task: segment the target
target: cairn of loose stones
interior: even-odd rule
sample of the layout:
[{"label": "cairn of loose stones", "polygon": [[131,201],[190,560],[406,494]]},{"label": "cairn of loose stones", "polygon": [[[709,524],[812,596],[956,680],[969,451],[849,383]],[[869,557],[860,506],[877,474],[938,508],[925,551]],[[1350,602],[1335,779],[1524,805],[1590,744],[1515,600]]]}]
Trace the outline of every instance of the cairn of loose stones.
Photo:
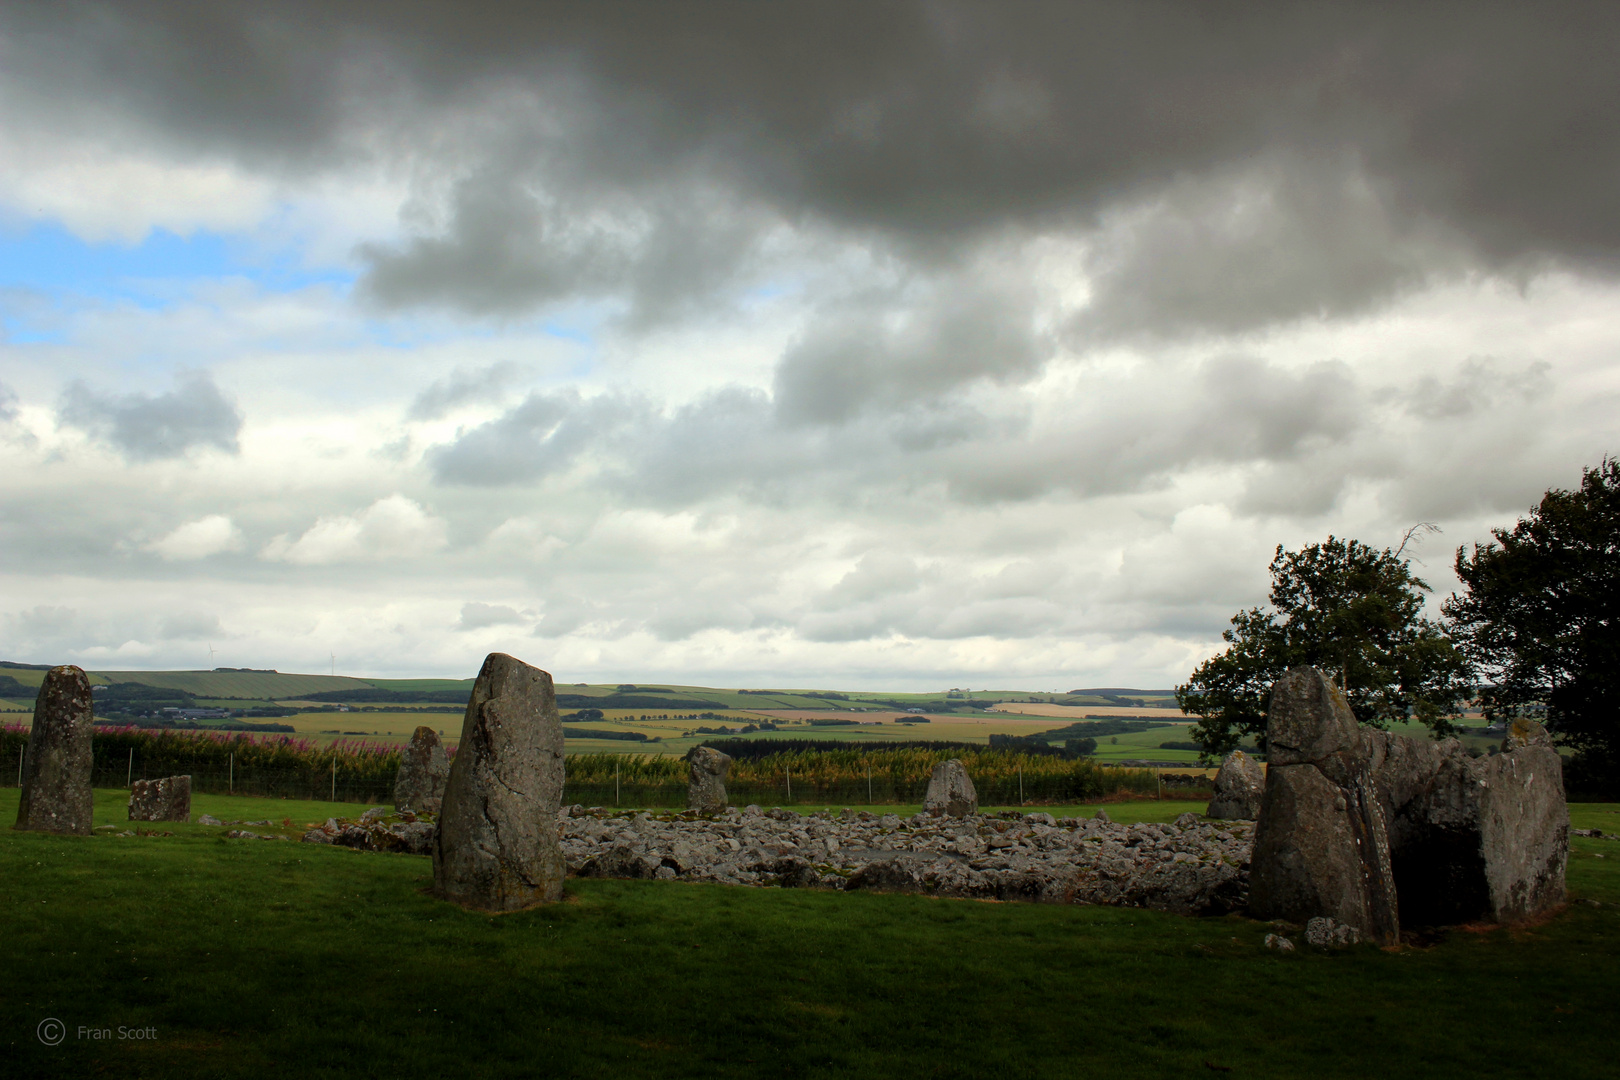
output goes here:
[{"label": "cairn of loose stones", "polygon": [[486,659],[471,691],[457,753],[450,768],[432,852],[435,894],[468,908],[496,912],[517,910],[562,898],[564,863],[555,826],[564,780],[563,736],[551,674],[504,654],[492,653]]},{"label": "cairn of loose stones", "polygon": [[48,670],[36,700],[33,724],[24,754],[19,809],[14,829],[89,835],[92,829],[93,797],[91,788],[93,713],[92,693],[86,673],[78,666],[64,665]]},{"label": "cairn of loose stones", "polygon": [[753,806],[709,816],[689,813],[616,813],[571,806],[560,817],[562,847],[570,872],[583,876],[699,881],[741,885],[908,892],[957,897],[1138,906],[1189,914],[1226,912],[1244,906],[1252,829],[1246,824],[1212,825],[1186,813],[1173,824],[1116,825],[1105,817],[1056,819],[1044,813],[992,817],[833,813],[809,814]]}]

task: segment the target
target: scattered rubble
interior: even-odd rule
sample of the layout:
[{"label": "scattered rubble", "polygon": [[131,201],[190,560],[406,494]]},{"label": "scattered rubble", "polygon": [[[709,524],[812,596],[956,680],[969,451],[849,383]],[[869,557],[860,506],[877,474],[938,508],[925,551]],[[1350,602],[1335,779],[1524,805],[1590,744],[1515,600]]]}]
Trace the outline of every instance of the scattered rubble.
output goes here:
[{"label": "scattered rubble", "polygon": [[1309,920],[1305,929],[1305,939],[1311,946],[1321,948],[1340,948],[1360,943],[1360,934],[1355,928],[1326,917],[1316,917]]}]

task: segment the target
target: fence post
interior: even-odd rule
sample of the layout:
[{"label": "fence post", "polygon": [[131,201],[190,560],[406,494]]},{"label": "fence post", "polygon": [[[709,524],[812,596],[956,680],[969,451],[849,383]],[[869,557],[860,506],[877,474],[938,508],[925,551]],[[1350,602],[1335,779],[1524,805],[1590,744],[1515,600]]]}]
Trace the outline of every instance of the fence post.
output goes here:
[{"label": "fence post", "polygon": [[126,777],[126,787],[132,788],[132,774],[133,746],[129,752],[129,756]]},{"label": "fence post", "polygon": [[1021,761],[1017,765],[1019,796],[1019,802],[1021,808],[1024,804],[1024,793],[1022,780]]},{"label": "fence post", "polygon": [[24,747],[19,747],[18,772],[18,784],[19,790],[22,786],[24,755],[25,742]]},{"label": "fence post", "polygon": [[616,759],[615,764],[615,804],[617,807],[620,803],[620,764]]},{"label": "fence post", "polygon": [[786,802],[792,803],[791,788],[791,770],[789,766],[784,766],[786,778]]},{"label": "fence post", "polygon": [[234,794],[234,751],[230,751],[229,755],[228,794]]},{"label": "fence post", "polygon": [[330,801],[335,801],[335,793],[336,761],[335,753],[332,759],[332,768],[331,791]]},{"label": "fence post", "polygon": [[872,782],[870,761],[868,757],[866,764],[866,769],[868,784],[868,805],[872,805]]}]

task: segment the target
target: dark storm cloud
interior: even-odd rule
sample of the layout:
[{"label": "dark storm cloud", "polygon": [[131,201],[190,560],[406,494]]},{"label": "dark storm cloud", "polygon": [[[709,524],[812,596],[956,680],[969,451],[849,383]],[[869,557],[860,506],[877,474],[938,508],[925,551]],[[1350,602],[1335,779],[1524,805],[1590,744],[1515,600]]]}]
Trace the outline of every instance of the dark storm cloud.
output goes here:
[{"label": "dark storm cloud", "polygon": [[887,414],[912,403],[936,400],[975,380],[1009,381],[1034,374],[1051,350],[1035,330],[1028,294],[955,282],[910,309],[894,295],[840,300],[811,318],[809,331],[785,353],[775,372],[774,399],[781,420],[788,426],[842,424],[872,410]]},{"label": "dark storm cloud", "polygon": [[453,442],[429,450],[426,460],[437,482],[469,486],[495,486],[536,482],[567,467],[587,446],[613,435],[638,414],[639,406],[609,395],[584,400],[573,391],[550,394],[532,393],[525,401],[498,418],[460,434]]},{"label": "dark storm cloud", "polygon": [[407,409],[407,418],[411,420],[433,420],[442,418],[458,407],[486,402],[502,397],[504,389],[518,378],[521,372],[517,364],[502,362],[477,370],[458,369],[444,379],[438,380],[420,392]]},{"label": "dark storm cloud", "polygon": [[[249,4],[10,4],[0,18],[8,101],[30,115],[143,130],[181,155],[232,155],[254,168],[309,172],[378,158],[458,178],[447,220],[396,246],[366,246],[368,294],[380,301],[506,314],[564,295],[622,288],[646,319],[681,310],[729,282],[778,223],[867,240],[914,262],[950,262],[966,242],[1007,229],[1103,229],[1093,272],[1101,276],[1086,334],[1244,328],[1272,319],[1361,310],[1463,263],[1522,274],[1549,261],[1609,274],[1620,252],[1619,8],[1610,4],[1429,3],[1398,6],[1023,3],[1014,7],[945,2],[874,4],[642,3],[574,5],[359,3],[318,6],[263,1]],[[1236,185],[1250,185],[1260,205],[1246,221]],[[734,232],[716,239],[691,224],[725,222]],[[723,207],[709,218],[681,207]]]},{"label": "dark storm cloud", "polygon": [[243,415],[205,372],[183,375],[174,390],[160,394],[133,393],[124,395],[102,394],[77,381],[65,390],[58,412],[59,422],[80,429],[134,461],[148,461],[181,457],[195,448],[214,448],[230,454],[239,453],[238,435],[243,425]]},{"label": "dark storm cloud", "polygon": [[[1062,399],[1063,421],[1034,430],[1024,409],[991,413],[976,408],[972,386],[864,424],[812,424],[785,418],[777,402],[758,390],[726,387],[668,411],[610,396],[587,399],[571,394],[540,395],[428,452],[427,460],[440,484],[533,484],[579,461],[605,487],[639,504],[670,508],[694,506],[714,497],[739,496],[775,505],[819,495],[837,500],[938,484],[959,502],[1027,501],[1061,491],[1083,496],[1133,492],[1162,482],[1178,470],[1213,464],[1287,463],[1344,444],[1370,422],[1369,394],[1346,365],[1329,360],[1293,369],[1246,357],[1220,357],[1177,373],[1172,385],[1147,392],[1142,382],[1128,378]],[[1431,393],[1422,386],[1406,394],[1385,393],[1396,402]]]}]

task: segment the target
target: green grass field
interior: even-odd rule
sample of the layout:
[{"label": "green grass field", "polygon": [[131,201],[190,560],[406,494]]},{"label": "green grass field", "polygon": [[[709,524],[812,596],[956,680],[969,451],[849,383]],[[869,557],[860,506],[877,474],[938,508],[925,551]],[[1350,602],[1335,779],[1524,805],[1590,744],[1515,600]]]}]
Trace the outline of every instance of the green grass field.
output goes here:
[{"label": "green grass field", "polygon": [[[1620,922],[1620,843],[1576,839],[1568,882],[1579,903],[1539,927],[1452,932],[1428,947],[1280,955],[1262,948],[1267,925],[1240,918],[1190,919],[1139,910],[1025,905],[647,882],[570,881],[565,904],[497,918],[466,913],[427,897],[428,861],[281,842],[222,840],[219,829],[177,825],[169,836],[71,838],[0,833],[0,905],[6,925],[0,998],[6,1076],[299,1077],[423,1076],[1160,1077],[1220,1073],[1259,1077],[1612,1076],[1620,984],[1614,977]],[[313,820],[354,806],[201,796],[195,808],[227,818]],[[1575,824],[1620,829],[1620,806],[1573,806]],[[1115,820],[1168,813],[1175,803],[1110,805]],[[123,792],[98,792],[98,820],[121,824]],[[62,1045],[43,1046],[35,1030],[49,1016],[67,1025]],[[13,819],[17,793],[0,791],[0,815]]]}]

